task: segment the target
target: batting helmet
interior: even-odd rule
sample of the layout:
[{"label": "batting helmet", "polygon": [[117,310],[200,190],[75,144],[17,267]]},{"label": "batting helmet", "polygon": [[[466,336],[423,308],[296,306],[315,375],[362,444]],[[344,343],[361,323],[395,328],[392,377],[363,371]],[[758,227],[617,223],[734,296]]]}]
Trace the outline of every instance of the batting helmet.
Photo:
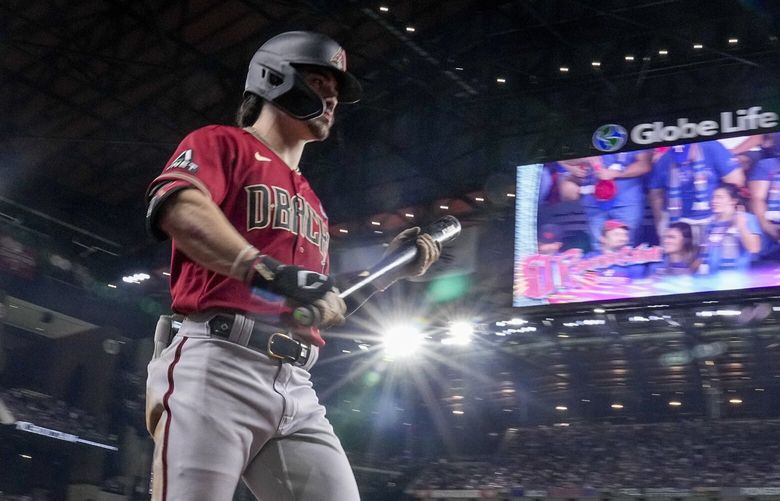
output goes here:
[{"label": "batting helmet", "polygon": [[315,32],[293,31],[280,34],[270,39],[257,50],[250,63],[244,93],[253,93],[273,103],[297,119],[305,120],[318,117],[324,113],[325,107],[324,100],[310,87],[306,84],[304,78],[297,70],[296,66],[311,65],[326,68],[332,71],[339,84],[339,101],[345,103],[354,103],[360,99],[362,89],[357,79],[346,71],[346,53],[340,45],[329,37]]}]

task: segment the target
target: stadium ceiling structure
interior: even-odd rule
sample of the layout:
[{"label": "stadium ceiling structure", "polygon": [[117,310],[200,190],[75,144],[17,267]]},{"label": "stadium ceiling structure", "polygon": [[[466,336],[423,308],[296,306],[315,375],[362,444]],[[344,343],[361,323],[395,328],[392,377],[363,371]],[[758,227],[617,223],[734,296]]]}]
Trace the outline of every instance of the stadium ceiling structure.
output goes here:
[{"label": "stadium ceiling structure", "polygon": [[345,223],[403,207],[425,205],[440,197],[456,197],[505,181],[504,177],[517,163],[562,156],[588,146],[570,143],[568,134],[592,117],[626,118],[663,110],[671,113],[774,94],[778,81],[778,3],[720,0],[706,3],[687,0],[619,0],[595,3],[579,0],[410,2],[198,0],[168,2],[108,0],[75,3],[48,1],[3,3],[0,50],[3,79],[0,101],[4,112],[0,127],[0,209],[6,222],[74,244],[78,251],[134,257],[150,250],[143,228],[143,192],[185,133],[209,123],[231,123],[241,96],[247,63],[261,42],[282,31],[301,28],[322,31],[339,40],[347,50],[350,68],[364,84],[365,97],[357,106],[341,106],[333,138],[307,151],[302,166],[323,200],[333,223]]}]

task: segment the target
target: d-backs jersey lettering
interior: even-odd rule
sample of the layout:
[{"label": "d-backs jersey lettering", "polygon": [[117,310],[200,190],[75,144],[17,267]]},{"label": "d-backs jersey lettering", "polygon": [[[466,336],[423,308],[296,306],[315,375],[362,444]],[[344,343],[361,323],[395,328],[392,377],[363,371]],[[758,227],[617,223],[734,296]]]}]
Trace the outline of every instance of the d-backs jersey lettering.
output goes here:
[{"label": "d-backs jersey lettering", "polygon": [[[170,181],[185,182],[207,194],[220,208],[231,223],[248,241],[263,253],[288,264],[293,264],[316,272],[329,273],[328,245],[329,238],[327,217],[318,198],[304,177],[295,172],[264,144],[245,130],[233,127],[213,125],[198,129],[185,137],[160,175],[151,184],[148,193],[152,193],[157,186]],[[171,277],[172,308],[175,312],[184,314],[218,308],[272,315],[287,311],[285,306],[252,295],[245,284],[206,269],[194,262],[176,247],[175,241],[172,248]]]}]

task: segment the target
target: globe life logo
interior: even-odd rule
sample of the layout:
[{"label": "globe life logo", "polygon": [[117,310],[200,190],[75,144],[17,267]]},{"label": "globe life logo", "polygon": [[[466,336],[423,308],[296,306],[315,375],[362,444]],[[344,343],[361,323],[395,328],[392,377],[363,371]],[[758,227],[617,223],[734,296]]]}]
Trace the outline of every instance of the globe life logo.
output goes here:
[{"label": "globe life logo", "polygon": [[599,150],[605,152],[613,152],[618,150],[624,146],[626,142],[628,134],[625,128],[617,124],[607,124],[599,127],[594,133],[592,139],[592,144]]},{"label": "globe life logo", "polygon": [[[720,112],[720,121],[706,120],[699,122],[690,122],[688,118],[678,118],[676,125],[666,125],[660,121],[638,124],[631,129],[630,138],[636,145],[645,145],[724,134],[735,133],[775,127],[780,123],[778,114],[774,112],[762,112],[761,106],[756,106],[746,109],[740,109],[735,112]],[[593,136],[593,145],[601,151],[608,152],[618,151],[625,143],[625,128],[615,124],[607,124],[598,128]],[[623,135],[623,141],[617,140],[622,129]]]},{"label": "globe life logo", "polygon": [[644,145],[661,142],[669,142],[681,139],[689,139],[731,133],[748,131],[758,129],[774,127],[778,125],[778,114],[773,112],[762,112],[761,106],[756,106],[746,109],[740,109],[735,112],[720,112],[720,121],[706,120],[699,122],[691,122],[686,118],[679,118],[676,125],[666,125],[662,122],[643,123],[635,126],[631,131],[630,137],[634,143]]}]

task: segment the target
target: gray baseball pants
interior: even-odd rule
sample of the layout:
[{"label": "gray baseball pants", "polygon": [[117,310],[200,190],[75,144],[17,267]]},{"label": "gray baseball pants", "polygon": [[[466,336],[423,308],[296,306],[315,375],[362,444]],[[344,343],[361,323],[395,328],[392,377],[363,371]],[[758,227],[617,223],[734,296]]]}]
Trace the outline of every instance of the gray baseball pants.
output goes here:
[{"label": "gray baseball pants", "polygon": [[147,426],[155,441],[152,497],[153,501],[230,501],[241,478],[256,497],[263,501],[359,501],[358,489],[346,455],[328,420],[312,386],[308,369],[275,360],[261,353],[225,340],[210,338],[206,324],[186,320],[171,344],[150,362],[148,369],[146,415]]}]

